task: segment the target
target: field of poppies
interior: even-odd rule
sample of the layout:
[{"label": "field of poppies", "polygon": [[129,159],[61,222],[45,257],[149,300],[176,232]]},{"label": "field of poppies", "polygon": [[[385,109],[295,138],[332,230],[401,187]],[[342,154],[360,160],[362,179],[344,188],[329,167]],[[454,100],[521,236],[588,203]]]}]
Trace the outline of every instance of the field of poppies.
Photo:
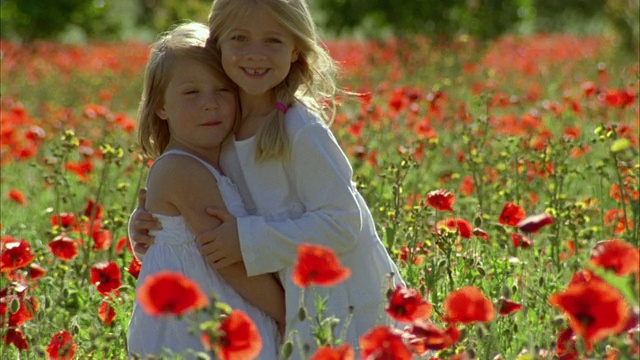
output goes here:
[{"label": "field of poppies", "polygon": [[[387,313],[403,325],[375,327],[356,344],[340,344],[325,321],[317,339],[322,347],[314,359],[352,359],[356,354],[368,359],[623,359],[640,356],[639,298],[640,288],[640,169],[638,154],[640,65],[635,57],[618,53],[609,37],[584,37],[562,34],[538,34],[525,37],[507,36],[485,45],[465,36],[445,43],[419,37],[373,41],[332,40],[326,44],[343,70],[341,83],[347,90],[332,129],[353,163],[355,180],[375,216],[380,236],[401,269],[408,288],[390,289]],[[0,359],[125,359],[126,335],[139,267],[128,246],[126,224],[149,165],[136,148],[135,117],[148,43],[70,45],[42,42],[22,44],[0,41],[1,87],[1,222]],[[261,342],[241,324],[247,321],[243,314],[216,307],[185,280],[166,275],[147,287],[181,286],[181,299],[150,299],[147,306],[166,317],[199,308],[212,312],[212,321],[201,325],[203,340],[221,359],[250,358]],[[297,274],[300,286],[327,286],[322,270],[329,268],[321,263],[317,271]],[[300,255],[309,265],[315,252],[301,249]]]}]

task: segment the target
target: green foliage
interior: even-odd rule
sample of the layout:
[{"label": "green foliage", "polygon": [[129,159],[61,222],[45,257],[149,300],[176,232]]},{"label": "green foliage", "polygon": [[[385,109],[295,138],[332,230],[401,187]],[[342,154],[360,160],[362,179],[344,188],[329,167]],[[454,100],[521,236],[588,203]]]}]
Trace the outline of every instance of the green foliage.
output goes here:
[{"label": "green foliage", "polygon": [[22,1],[18,0],[3,0],[0,4],[0,13],[2,38],[18,38],[25,41],[30,41],[36,39],[53,39],[73,25],[83,29],[85,33],[94,37],[104,37],[109,34],[116,35],[120,32],[119,23],[108,18],[110,2],[87,0],[59,0],[55,1],[37,0]]},{"label": "green foliage", "polygon": [[141,9],[137,20],[139,25],[151,28],[157,32],[166,30],[174,24],[180,21],[189,20],[206,23],[212,2],[208,0],[139,0]]}]

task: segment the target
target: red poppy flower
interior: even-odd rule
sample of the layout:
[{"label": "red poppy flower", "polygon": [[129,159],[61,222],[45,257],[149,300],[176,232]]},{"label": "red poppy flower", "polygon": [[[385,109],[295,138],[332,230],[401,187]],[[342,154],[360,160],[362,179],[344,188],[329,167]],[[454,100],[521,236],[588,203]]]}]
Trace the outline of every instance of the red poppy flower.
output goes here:
[{"label": "red poppy flower", "polygon": [[445,226],[449,229],[453,231],[458,232],[461,237],[466,238],[471,238],[472,228],[471,224],[467,221],[461,218],[447,218],[440,221],[436,224],[436,228],[440,228],[441,226]]},{"label": "red poppy flower", "polygon": [[78,180],[85,183],[89,181],[89,174],[93,171],[94,167],[93,163],[89,160],[84,160],[80,162],[67,162],[66,166],[66,170],[73,173],[77,176]]},{"label": "red poppy flower", "polygon": [[557,336],[556,343],[556,354],[562,359],[578,359],[578,354],[576,344],[576,338],[575,334],[570,327],[559,332]]},{"label": "red poppy flower", "polygon": [[69,331],[63,330],[53,335],[46,349],[47,359],[54,360],[70,360],[74,357],[76,350],[77,346],[72,337],[72,335]]},{"label": "red poppy flower", "polygon": [[615,272],[619,276],[625,276],[634,273],[640,273],[640,254],[637,248],[631,244],[618,239],[610,239],[612,240],[601,241],[596,244],[592,251],[590,258],[590,263],[595,266],[601,267]]},{"label": "red poppy flower", "polygon": [[129,265],[126,269],[135,279],[138,279],[139,273],[141,269],[141,265],[140,261],[137,258],[133,257]]},{"label": "red poppy flower", "polygon": [[90,199],[87,203],[87,204],[83,212],[83,215],[90,219],[92,218],[96,220],[102,219],[103,211],[103,207],[94,200]]},{"label": "red poppy flower", "polygon": [[533,215],[524,219],[517,224],[517,226],[522,232],[529,233],[535,233],[541,228],[547,225],[553,224],[554,220],[549,214],[545,213]]},{"label": "red poppy flower", "polygon": [[75,216],[73,213],[63,212],[58,215],[52,215],[51,218],[51,222],[52,226],[59,226],[65,229],[73,228],[77,228],[77,225],[75,220]]},{"label": "red poppy flower", "polygon": [[587,81],[581,84],[581,88],[583,89],[585,97],[588,98],[595,94],[597,90],[597,88],[594,82],[590,81]]},{"label": "red poppy flower", "polygon": [[117,254],[121,254],[123,252],[124,248],[128,246],[129,241],[128,237],[122,237],[117,241],[116,245],[115,250]]},{"label": "red poppy flower", "polygon": [[19,350],[28,350],[28,344],[25,336],[20,329],[13,328],[9,328],[6,333],[2,338],[6,346],[13,345]]},{"label": "red poppy flower", "polygon": [[327,345],[319,348],[312,356],[310,360],[355,360],[355,354],[354,350],[350,344],[345,343],[341,345],[336,348],[332,348],[331,346]]},{"label": "red poppy flower", "polygon": [[511,226],[515,226],[526,217],[526,213],[524,209],[518,205],[511,202],[507,202],[504,206],[499,218],[499,223],[504,225]]},{"label": "red poppy flower", "polygon": [[5,272],[25,267],[33,260],[34,256],[30,245],[26,240],[22,239],[18,240],[10,236],[2,236],[0,243],[1,250],[0,255],[0,271]]},{"label": "red poppy flower", "polygon": [[459,189],[460,193],[461,193],[466,196],[471,196],[475,190],[474,182],[472,176],[465,176],[464,178],[463,176]]},{"label": "red poppy flower", "polygon": [[98,309],[98,316],[101,321],[106,325],[110,325],[115,317],[116,313],[112,306],[110,305],[108,301],[104,300],[103,300]]},{"label": "red poppy flower", "polygon": [[114,261],[106,261],[95,264],[91,268],[91,283],[97,287],[97,289],[102,295],[107,296],[113,291],[119,289],[122,284],[120,268]]},{"label": "red poppy flower", "polygon": [[78,245],[76,241],[70,238],[64,233],[54,238],[51,242],[49,242],[48,246],[53,255],[59,259],[65,261],[69,261],[75,258],[78,254]]},{"label": "red poppy flower", "polygon": [[236,360],[253,359],[258,356],[262,348],[262,340],[255,324],[242,310],[233,310],[229,316],[221,323],[219,328],[223,333],[218,342],[214,345],[214,349],[217,356],[224,360]]},{"label": "red poppy flower", "polygon": [[488,242],[489,238],[489,236],[487,232],[480,228],[474,228],[472,232],[472,234],[475,238],[476,237],[480,238],[486,242]]},{"label": "red poppy flower", "polygon": [[8,193],[8,198],[13,201],[23,206],[27,206],[27,201],[25,196],[24,195],[20,190],[16,189],[10,189]]},{"label": "red poppy flower", "polygon": [[430,191],[427,195],[427,201],[428,205],[440,211],[447,211],[454,212],[454,209],[452,207],[455,202],[455,195],[447,190],[441,189]]},{"label": "red poppy flower", "polygon": [[418,290],[399,286],[398,285],[390,297],[388,306],[386,309],[387,314],[398,322],[411,322],[418,319],[428,319],[431,315],[432,309],[432,305],[427,302],[422,296]]},{"label": "red poppy flower", "polygon": [[17,270],[13,270],[7,273],[7,277],[9,280],[21,282],[23,283],[28,282],[34,282],[38,280],[46,274],[46,270],[39,265],[40,264],[30,263],[26,271]]},{"label": "red poppy flower", "polygon": [[[27,294],[28,287],[19,283],[12,283],[7,287],[0,290],[0,323],[7,324],[12,327],[22,326],[25,322],[32,319],[37,311],[39,306],[39,302],[36,297],[31,296]],[[9,313],[9,317],[8,322],[5,318],[5,314]],[[14,304],[18,304],[17,309],[11,308]]]},{"label": "red poppy flower", "polygon": [[520,234],[515,233],[511,233],[511,236],[514,247],[518,248],[519,247],[525,249],[531,247],[533,243],[532,240],[525,236]]},{"label": "red poppy flower", "polygon": [[507,299],[501,298],[498,302],[497,306],[498,308],[498,313],[503,316],[505,316],[514,312],[516,312],[522,309],[522,305],[520,304]]},{"label": "red poppy flower", "polygon": [[471,286],[466,286],[449,294],[445,300],[443,305],[445,312],[445,320],[450,322],[467,324],[477,322],[489,322],[495,318],[496,313],[492,303],[478,288]]},{"label": "red poppy flower", "polygon": [[93,250],[97,251],[101,251],[108,250],[112,243],[112,236],[110,231],[101,227],[100,225],[92,231],[92,238],[94,242]]},{"label": "red poppy flower", "polygon": [[613,227],[615,234],[621,234],[625,232],[628,226],[630,229],[633,228],[633,222],[629,216],[625,217],[623,209],[610,209],[605,213],[604,218],[604,225],[608,227]]},{"label": "red poppy flower", "polygon": [[412,359],[412,355],[410,351],[404,343],[400,334],[394,332],[389,328],[385,326],[379,326],[374,328],[359,338],[361,358],[371,360],[408,360]]},{"label": "red poppy flower", "polygon": [[460,336],[460,332],[454,324],[450,324],[445,330],[439,328],[433,323],[422,320],[418,320],[411,325],[405,332],[408,336],[408,343],[412,350],[420,355],[424,355],[429,350],[440,350],[448,348],[455,344],[458,340]]},{"label": "red poppy flower", "polygon": [[624,329],[629,311],[627,304],[616,289],[604,282],[588,282],[590,283],[571,285],[562,292],[553,294],[549,299],[549,303],[558,308],[567,316],[570,326],[575,333],[582,337],[589,352],[592,350],[593,344]]},{"label": "red poppy flower", "polygon": [[327,247],[317,245],[301,244],[298,248],[298,256],[292,277],[293,282],[297,285],[304,288],[310,285],[327,286],[333,286],[343,281],[349,277],[351,273],[350,269],[342,267],[333,251]]},{"label": "red poppy flower", "polygon": [[143,283],[138,289],[136,294],[138,301],[146,313],[153,316],[170,315],[178,316],[191,311],[199,309],[208,305],[209,301],[207,297],[203,292],[198,284],[181,273],[170,271],[162,271],[147,277]]}]

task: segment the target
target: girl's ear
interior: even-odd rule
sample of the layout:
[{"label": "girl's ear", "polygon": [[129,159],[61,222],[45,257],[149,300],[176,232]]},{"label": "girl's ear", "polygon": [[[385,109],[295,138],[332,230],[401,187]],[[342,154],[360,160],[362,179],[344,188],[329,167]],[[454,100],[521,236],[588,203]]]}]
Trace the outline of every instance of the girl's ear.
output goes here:
[{"label": "girl's ear", "polygon": [[293,63],[297,61],[299,57],[299,50],[297,48],[292,51],[291,59],[291,63]]},{"label": "girl's ear", "polygon": [[158,117],[163,120],[167,120],[168,118],[166,111],[164,108],[164,106],[158,108],[155,112]]}]

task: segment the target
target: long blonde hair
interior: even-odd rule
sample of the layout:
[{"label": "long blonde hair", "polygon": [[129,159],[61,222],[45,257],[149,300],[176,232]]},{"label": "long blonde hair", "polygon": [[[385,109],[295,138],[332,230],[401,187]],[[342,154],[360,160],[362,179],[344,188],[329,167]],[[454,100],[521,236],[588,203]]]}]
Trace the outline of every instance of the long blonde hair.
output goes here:
[{"label": "long blonde hair", "polygon": [[138,110],[138,140],[144,155],[152,159],[156,158],[164,151],[170,140],[170,133],[167,121],[161,120],[155,112],[164,105],[164,95],[170,80],[171,74],[177,60],[186,58],[198,61],[212,69],[215,76],[231,89],[236,90],[237,86],[226,75],[222,68],[218,53],[206,47],[206,43],[209,36],[209,30],[206,25],[194,22],[188,22],[177,25],[168,31],[160,35],[159,39],[151,45],[149,58],[145,68],[143,89]]},{"label": "long blonde hair", "polygon": [[[214,0],[209,16],[210,46],[218,52],[220,51],[219,40],[230,28],[238,17],[249,12],[259,5],[265,5],[273,17],[293,35],[295,48],[299,53],[297,61],[291,64],[289,73],[284,80],[273,89],[276,101],[291,107],[298,101],[319,114],[328,126],[333,121],[335,110],[335,97],[338,90],[336,84],[337,66],[318,39],[316,28],[308,7],[306,0]],[[256,158],[258,161],[287,156],[289,144],[284,124],[284,112],[274,110],[274,115],[263,125],[257,136]]]}]

